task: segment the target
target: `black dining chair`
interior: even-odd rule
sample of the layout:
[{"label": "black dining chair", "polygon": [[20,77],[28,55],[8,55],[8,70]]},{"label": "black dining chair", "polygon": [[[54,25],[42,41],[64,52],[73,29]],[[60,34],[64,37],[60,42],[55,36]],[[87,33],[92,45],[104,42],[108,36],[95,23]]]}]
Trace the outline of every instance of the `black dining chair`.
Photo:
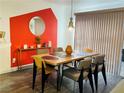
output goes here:
[{"label": "black dining chair", "polygon": [[62,73],[61,84],[62,86],[63,76],[64,76],[75,81],[79,83],[79,92],[82,93],[83,93],[83,80],[87,79],[88,78],[89,79],[92,90],[93,93],[94,93],[94,89],[92,77],[91,64],[92,60],[90,57],[89,59],[81,60],[80,61],[78,66],[76,67],[78,68],[72,67],[74,68],[71,67],[67,69],[61,71],[64,73]]},{"label": "black dining chair", "polygon": [[36,53],[38,54],[42,54],[49,53],[49,49],[37,49]]},{"label": "black dining chair", "polygon": [[40,57],[38,56],[33,56],[32,58],[34,59],[33,68],[33,77],[32,88],[34,91],[36,78],[38,71],[41,75],[41,86],[42,84],[41,90],[42,88],[41,92],[44,93],[45,82],[50,74],[55,71],[54,66],[50,66],[45,64],[44,60]]},{"label": "black dining chair", "polygon": [[104,61],[105,55],[103,54],[98,54],[100,55],[93,56],[92,70],[93,76],[94,74],[94,78],[96,89],[97,92],[98,88],[98,73],[101,72],[102,72],[102,73],[104,80],[106,86],[107,84],[106,74],[105,63],[105,59]]},{"label": "black dining chair", "polygon": [[54,48],[53,51],[54,53],[59,52],[63,52],[64,51],[62,47],[56,47],[58,48]]}]

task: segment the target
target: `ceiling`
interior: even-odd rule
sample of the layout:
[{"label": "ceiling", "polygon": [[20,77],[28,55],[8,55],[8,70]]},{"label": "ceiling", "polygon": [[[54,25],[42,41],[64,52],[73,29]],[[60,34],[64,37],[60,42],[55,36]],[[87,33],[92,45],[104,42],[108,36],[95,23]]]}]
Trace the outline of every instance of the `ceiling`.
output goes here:
[{"label": "ceiling", "polygon": [[[44,1],[44,6],[45,4],[49,4],[50,5],[51,3],[51,6],[55,4],[55,5],[59,6],[60,5],[64,5],[65,8],[65,4],[67,6],[71,4],[71,0],[0,0],[0,6],[2,5],[4,7],[10,6],[7,8],[11,8],[14,7],[12,8],[18,7],[20,8],[24,6],[28,6],[27,7],[33,4],[35,5],[33,6],[39,6],[39,8],[41,4],[42,6]],[[89,8],[91,9],[95,7],[97,7],[95,8],[101,7],[105,8],[110,6],[111,7],[117,8],[116,7],[116,6],[119,7],[121,6],[122,8],[124,5],[124,0],[73,0],[74,8],[78,10],[75,11],[82,11],[84,8],[84,10],[88,10]]]},{"label": "ceiling", "polygon": [[[44,1],[53,3],[64,4],[70,4],[70,2],[71,0],[35,0],[37,1],[31,0],[0,0],[0,2],[4,2],[11,3],[13,2],[14,3],[18,2],[16,3],[20,2],[24,2],[22,1],[27,2],[32,1],[37,2],[38,1],[38,2],[42,1],[40,2]],[[113,2],[117,1],[115,2],[119,1],[117,2],[123,1],[124,1],[124,0],[73,0],[74,3],[83,3],[84,4],[90,2],[95,2],[102,3]]]}]

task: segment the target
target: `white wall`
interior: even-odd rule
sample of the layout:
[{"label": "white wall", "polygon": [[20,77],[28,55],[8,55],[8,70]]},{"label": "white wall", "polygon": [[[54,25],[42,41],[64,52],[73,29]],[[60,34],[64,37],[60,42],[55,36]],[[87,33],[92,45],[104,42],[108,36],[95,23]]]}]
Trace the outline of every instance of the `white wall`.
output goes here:
[{"label": "white wall", "polygon": [[4,44],[0,45],[0,75],[2,73],[11,71],[10,68],[10,45],[8,44]]},{"label": "white wall", "polygon": [[[42,0],[37,1],[37,2],[34,0],[22,0],[19,1],[17,0],[16,4],[15,1],[9,2],[9,3],[5,1],[0,2],[0,30],[4,31],[6,32],[5,41],[7,42],[3,43],[0,43],[1,48],[0,49],[0,74],[5,72],[9,72],[9,71],[13,70],[10,66],[10,48],[9,44],[11,43],[10,40],[10,30],[9,19],[10,17],[19,15],[24,14],[35,11],[41,10],[47,8],[52,8],[52,9],[56,16],[58,21],[58,46],[62,46],[63,48],[65,45],[65,41],[67,40],[65,40],[66,24],[66,7],[65,5],[61,5],[52,3],[46,2]],[[29,3],[28,1],[29,1],[31,2]]]},{"label": "white wall", "polygon": [[[32,0],[20,0],[22,1],[17,1],[15,4],[14,1],[9,3],[5,2],[0,3],[1,4],[0,7],[0,15],[1,21],[0,19],[0,24],[2,24],[2,28],[0,28],[8,32],[7,34],[8,39],[10,39],[9,32],[9,17],[15,16],[27,13],[35,11],[40,10],[47,8],[52,8],[52,9],[56,16],[58,21],[58,46],[63,46],[64,44],[63,45],[64,41],[63,43],[64,36],[63,32],[65,32],[66,26],[66,18],[67,20],[66,16],[67,18],[66,14],[66,10],[67,10],[65,5],[62,5],[53,3],[45,2],[45,0],[40,0],[36,2],[37,1]],[[4,25],[2,21],[4,21],[5,24]],[[28,2],[30,1],[30,3]],[[6,19],[5,17],[6,15]]]},{"label": "white wall", "polygon": [[[61,46],[65,48],[67,44],[71,44],[73,47],[74,43],[74,32],[69,32],[67,28],[68,23],[70,15],[70,6],[66,6],[69,4],[64,3],[62,4],[58,2],[57,3],[51,2],[54,0],[0,0],[0,30],[4,31],[6,32],[6,36],[5,38],[6,42],[7,43],[3,44],[0,43],[1,48],[0,49],[0,73],[2,73],[7,72],[12,70],[10,66],[10,32],[9,17],[15,16],[31,12],[47,8],[52,8],[57,18],[58,22],[58,46]],[[79,0],[83,2],[82,3],[80,2],[75,4],[74,7],[74,12],[79,12],[90,11],[102,9],[109,8],[114,8],[124,6],[124,4],[123,0],[118,1],[110,0]],[[110,2],[113,1],[115,2]],[[64,0],[66,1],[68,0]]]}]

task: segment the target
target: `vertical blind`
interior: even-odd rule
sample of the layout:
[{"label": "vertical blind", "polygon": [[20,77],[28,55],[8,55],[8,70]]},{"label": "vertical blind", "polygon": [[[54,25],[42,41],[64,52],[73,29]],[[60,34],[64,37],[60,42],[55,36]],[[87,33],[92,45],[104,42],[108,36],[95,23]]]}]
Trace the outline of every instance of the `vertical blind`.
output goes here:
[{"label": "vertical blind", "polygon": [[103,12],[91,13],[84,13],[76,14],[76,24],[75,39],[74,46],[76,50],[80,50],[81,51],[85,48],[90,48],[98,52],[106,55],[106,65],[107,71],[116,75],[118,75],[120,70],[120,65],[121,59],[120,61],[121,55],[121,50],[123,45],[124,35],[124,11],[122,10],[120,11]]}]

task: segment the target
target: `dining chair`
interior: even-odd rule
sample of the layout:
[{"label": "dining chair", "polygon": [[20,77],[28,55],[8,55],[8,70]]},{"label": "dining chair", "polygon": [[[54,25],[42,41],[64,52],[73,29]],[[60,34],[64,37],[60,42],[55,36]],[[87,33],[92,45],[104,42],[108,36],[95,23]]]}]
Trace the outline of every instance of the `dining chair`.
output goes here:
[{"label": "dining chair", "polygon": [[[91,53],[95,51],[90,48],[85,48],[81,51],[84,53]],[[80,62],[75,62],[75,66],[77,66],[79,63]],[[92,56],[91,56],[87,57],[83,59],[92,58]],[[78,61],[80,61],[79,59]],[[87,81],[87,80],[86,79],[86,81]]]},{"label": "dining chair", "polygon": [[58,56],[62,56],[64,52],[63,48],[61,47],[56,47],[58,48],[54,48],[53,51],[53,55]]},{"label": "dining chair", "polygon": [[56,52],[63,52],[64,51],[62,47],[56,47],[58,48],[54,48],[53,51]]},{"label": "dining chair", "polygon": [[36,53],[37,51],[37,54],[42,54],[49,53],[49,50],[47,49],[37,49]]},{"label": "dining chair", "polygon": [[90,57],[89,59],[81,60],[79,63],[78,67],[76,68],[71,67],[67,69],[64,70],[62,69],[63,74],[62,72],[61,84],[62,86],[63,76],[64,76],[77,82],[78,82],[79,86],[79,92],[82,93],[83,93],[83,80],[87,79],[88,78],[90,82],[90,85],[92,89],[92,92],[94,93],[93,79],[92,79],[91,64],[92,60]]},{"label": "dining chair", "polygon": [[[62,47],[56,47],[58,48],[54,48],[53,51],[53,55],[57,56],[62,57],[62,56],[64,53],[64,51]],[[55,67],[55,68],[57,72],[57,90],[60,90],[60,86],[59,88],[60,82],[60,73],[59,69],[61,69],[61,66],[59,65]]]},{"label": "dining chair", "polygon": [[83,52],[92,53],[93,51],[93,50],[89,48],[85,48],[84,47]]},{"label": "dining chair", "polygon": [[94,79],[96,88],[96,92],[98,88],[98,73],[101,72],[102,72],[102,73],[104,80],[106,86],[107,84],[106,74],[105,63],[105,59],[104,61],[105,55],[103,54],[98,54],[100,55],[93,56],[92,70],[93,75],[94,73]]},{"label": "dining chair", "polygon": [[[56,55],[62,57],[66,55],[66,54],[62,47],[58,47],[53,49],[54,55]],[[66,64],[63,64],[67,66],[65,67],[69,67],[76,66],[76,62],[70,62]]]},{"label": "dining chair", "polygon": [[55,71],[54,67],[52,66],[46,65],[43,59],[39,56],[34,56],[32,57],[34,61],[33,64],[33,77],[32,88],[34,91],[35,84],[37,73],[37,72],[41,73],[41,83],[42,87],[41,90],[42,88],[41,92],[44,93],[45,82],[50,74]]}]

